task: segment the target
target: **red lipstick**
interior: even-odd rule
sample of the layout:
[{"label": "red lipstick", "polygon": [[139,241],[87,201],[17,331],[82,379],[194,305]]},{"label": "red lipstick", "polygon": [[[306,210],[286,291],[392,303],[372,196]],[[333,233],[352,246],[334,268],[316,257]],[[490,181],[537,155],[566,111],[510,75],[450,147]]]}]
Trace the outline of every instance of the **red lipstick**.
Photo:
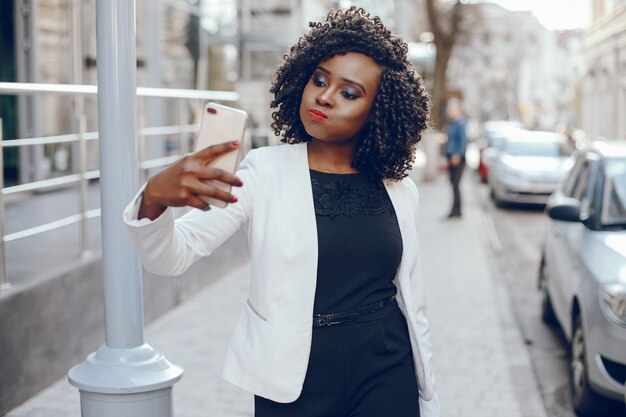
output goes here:
[{"label": "red lipstick", "polygon": [[312,109],[307,112],[312,120],[321,122],[322,121],[326,120],[328,117],[325,113],[319,110],[313,109]]}]

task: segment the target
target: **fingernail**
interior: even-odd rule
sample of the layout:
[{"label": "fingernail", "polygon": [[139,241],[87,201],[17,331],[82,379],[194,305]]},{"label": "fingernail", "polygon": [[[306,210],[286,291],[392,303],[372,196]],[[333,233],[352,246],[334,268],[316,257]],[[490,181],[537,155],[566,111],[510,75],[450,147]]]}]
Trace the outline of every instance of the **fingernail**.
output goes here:
[{"label": "fingernail", "polygon": [[243,182],[239,181],[237,184],[238,188],[239,187],[243,186]]},{"label": "fingernail", "polygon": [[207,206],[207,207],[203,209],[203,211],[207,211],[211,210],[211,206]]},{"label": "fingernail", "polygon": [[235,147],[239,146],[239,141],[236,140],[231,142],[231,146]]},{"label": "fingernail", "polygon": [[239,200],[235,197],[233,197],[231,201],[233,203],[235,203]]}]

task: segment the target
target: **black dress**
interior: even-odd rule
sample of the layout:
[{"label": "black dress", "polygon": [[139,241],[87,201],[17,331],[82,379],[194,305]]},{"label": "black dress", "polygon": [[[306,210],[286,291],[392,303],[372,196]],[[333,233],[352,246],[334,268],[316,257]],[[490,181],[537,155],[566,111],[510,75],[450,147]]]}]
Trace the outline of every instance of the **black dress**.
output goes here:
[{"label": "black dress", "polygon": [[[313,329],[311,352],[301,396],[293,403],[278,403],[255,395],[255,417],[419,417],[419,399],[411,348],[406,321],[395,301],[385,307],[354,322]],[[310,170],[318,234],[318,270],[314,309],[315,314],[343,313],[393,297],[397,291],[393,281],[402,257],[402,238],[393,207],[382,181],[374,181],[364,174],[331,174]]]},{"label": "black dress", "polygon": [[324,314],[348,311],[380,301],[395,295],[397,291],[393,283],[402,255],[402,240],[394,209],[381,181],[376,182],[371,180],[363,173],[351,174],[330,174],[311,170],[311,178],[318,236],[318,266],[314,313]]}]

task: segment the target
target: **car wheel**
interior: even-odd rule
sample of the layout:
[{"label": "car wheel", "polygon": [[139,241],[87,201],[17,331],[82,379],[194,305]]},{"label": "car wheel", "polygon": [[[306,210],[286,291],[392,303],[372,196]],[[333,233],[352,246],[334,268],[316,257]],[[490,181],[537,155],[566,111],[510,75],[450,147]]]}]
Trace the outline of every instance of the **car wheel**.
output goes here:
[{"label": "car wheel", "polygon": [[608,415],[611,409],[610,401],[594,392],[590,385],[588,375],[588,367],[586,359],[586,344],[581,316],[579,314],[574,317],[569,359],[569,375],[573,406],[576,413],[579,417],[595,417]]},{"label": "car wheel", "polygon": [[539,270],[538,282],[542,293],[542,298],[541,307],[542,319],[547,325],[553,326],[557,324],[557,321],[550,296],[548,291],[548,287],[546,269],[545,255],[542,255]]},{"label": "car wheel", "polygon": [[503,202],[502,201],[498,196],[493,186],[490,186],[490,196],[495,206],[499,208],[503,206]]}]

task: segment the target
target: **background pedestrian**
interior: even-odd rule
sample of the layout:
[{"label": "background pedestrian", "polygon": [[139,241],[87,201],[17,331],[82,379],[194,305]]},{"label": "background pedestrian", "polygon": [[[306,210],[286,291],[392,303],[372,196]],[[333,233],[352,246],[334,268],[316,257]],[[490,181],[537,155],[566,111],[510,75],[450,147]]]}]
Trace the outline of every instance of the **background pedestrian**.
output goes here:
[{"label": "background pedestrian", "polygon": [[465,166],[465,154],[467,145],[466,120],[463,114],[460,101],[455,98],[448,100],[446,109],[448,119],[447,136],[448,136],[445,148],[445,153],[448,164],[448,170],[453,193],[453,200],[452,207],[447,217],[450,218],[458,218],[462,216],[461,203],[460,182]]}]

